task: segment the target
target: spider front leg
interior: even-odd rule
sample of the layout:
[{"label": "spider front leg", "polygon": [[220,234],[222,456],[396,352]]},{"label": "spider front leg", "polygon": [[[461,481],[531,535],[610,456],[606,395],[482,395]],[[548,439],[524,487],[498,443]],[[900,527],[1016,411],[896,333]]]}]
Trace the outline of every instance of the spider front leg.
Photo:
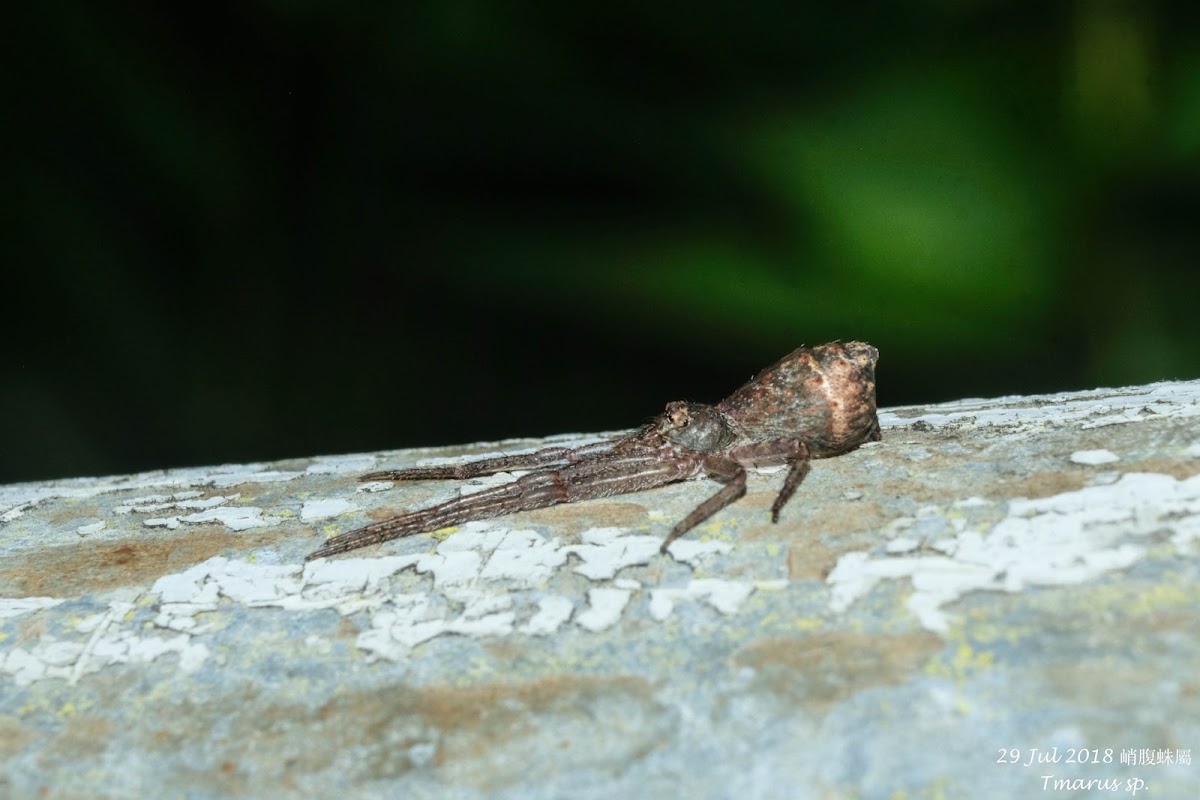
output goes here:
[{"label": "spider front leg", "polygon": [[372,472],[359,477],[359,481],[394,481],[415,480],[464,479],[517,470],[529,470],[556,464],[572,464],[593,456],[601,455],[610,451],[622,440],[618,439],[592,443],[576,448],[558,447],[546,448],[530,453],[486,458],[451,466],[420,467]]},{"label": "spider front leg", "polygon": [[596,457],[559,468],[549,468],[528,473],[514,481],[455,498],[434,506],[398,515],[333,537],[308,556],[306,560],[330,556],[398,538],[466,523],[561,504],[645,490],[690,477],[699,470],[698,460],[686,457],[665,459],[655,450],[640,450],[617,455]]},{"label": "spider front leg", "polygon": [[673,528],[660,546],[660,553],[666,553],[673,541],[726,506],[736,501],[746,493],[746,473],[744,467],[735,461],[715,455],[706,455],[701,462],[701,467],[708,477],[725,484],[720,490],[698,506]]}]

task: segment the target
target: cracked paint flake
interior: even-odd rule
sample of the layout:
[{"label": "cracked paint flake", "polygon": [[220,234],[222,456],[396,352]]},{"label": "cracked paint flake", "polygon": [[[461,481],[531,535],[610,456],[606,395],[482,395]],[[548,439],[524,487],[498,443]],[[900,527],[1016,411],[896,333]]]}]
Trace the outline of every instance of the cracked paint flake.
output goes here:
[{"label": "cracked paint flake", "polygon": [[588,607],[576,617],[575,622],[580,626],[594,633],[602,631],[615,625],[620,618],[632,594],[630,590],[611,588],[593,588],[588,590]]},{"label": "cracked paint flake", "polygon": [[628,531],[621,528],[607,527],[587,529],[581,535],[582,544],[563,547],[563,552],[578,556],[583,562],[574,568],[575,572],[593,580],[612,580],[620,570],[630,566],[646,564],[657,554],[662,542],[657,537],[628,535]]},{"label": "cracked paint flake", "polygon": [[735,614],[754,590],[755,586],[741,582],[716,579],[692,579],[685,588],[664,588],[651,590],[649,612],[654,620],[661,622],[670,617],[677,604],[684,601],[702,600],[724,615]]},{"label": "cracked paint flake", "polygon": [[484,581],[509,580],[521,585],[533,586],[547,581],[555,569],[565,563],[566,555],[558,545],[557,540],[548,541],[534,531],[522,530],[506,530],[494,547],[479,573],[479,577]]},{"label": "cracked paint flake", "polygon": [[566,556],[555,540],[546,540],[534,531],[509,529],[486,522],[473,522],[465,525],[438,545],[434,553],[420,556],[417,562],[418,572],[433,572],[435,585],[441,587],[474,583],[478,579],[489,581],[509,580],[524,586],[535,586],[548,580],[554,570],[565,562]]},{"label": "cracked paint flake", "polygon": [[345,499],[322,499],[306,501],[303,503],[300,513],[301,522],[309,523],[333,518],[350,511],[356,510],[355,506]]},{"label": "cracked paint flake", "polygon": [[1071,454],[1069,459],[1072,463],[1086,465],[1099,465],[1118,462],[1121,458],[1107,449],[1096,449],[1094,450],[1086,450],[1076,451]]},{"label": "cracked paint flake", "polygon": [[134,606],[130,603],[112,600],[107,611],[87,617],[76,624],[76,630],[88,638],[74,641],[63,640],[47,633],[29,647],[16,646],[0,654],[0,674],[8,674],[18,686],[26,686],[43,679],[59,679],[74,683],[86,674],[97,672],[111,665],[127,663],[146,663],[165,655],[174,654],[179,658],[179,668],[186,672],[194,671],[204,664],[210,653],[206,644],[192,641],[192,636],[181,634],[171,637],[141,636],[133,629],[117,624]]},{"label": "cracked paint flake", "polygon": [[[303,564],[267,565],[216,556],[179,573],[159,578],[150,590],[160,601],[154,626],[195,636],[211,632],[215,626],[203,622],[204,615],[219,611],[223,601],[251,607],[276,607],[294,611],[330,609],[344,615],[367,612],[370,626],[359,635],[356,645],[376,658],[402,659],[413,647],[441,635],[502,636],[517,632],[538,637],[553,634],[574,617],[576,625],[596,633],[617,624],[640,582],[615,576],[623,566],[645,563],[658,550],[658,538],[627,535],[621,528],[593,529],[582,535],[586,545],[562,546],[557,539],[548,540],[532,531],[508,529],[486,520],[469,523],[440,542],[432,553],[376,558],[320,559]],[[737,581],[693,580],[686,589],[668,590],[651,601],[665,620],[676,603],[699,599],[723,614],[734,613],[755,587]],[[562,595],[536,596],[537,588],[568,562],[568,553],[583,557],[589,580],[612,580],[606,585],[588,590],[586,606],[576,615],[577,600]],[[408,568],[432,576],[433,593],[396,592],[387,581]],[[727,549],[728,545],[708,543],[693,550],[697,555]]]},{"label": "cracked paint flake", "polygon": [[705,541],[690,539],[678,539],[668,547],[668,551],[675,560],[688,565],[693,568],[699,567],[708,556],[719,554],[726,554],[732,551],[733,545],[728,542],[711,540]]},{"label": "cracked paint flake", "polygon": [[178,517],[179,522],[198,524],[200,523],[217,522],[235,531],[241,531],[278,524],[284,520],[280,517],[265,516],[262,508],[250,506],[220,506],[218,507],[184,516]]},{"label": "cracked paint flake", "polygon": [[65,599],[49,597],[26,597],[24,598],[0,598],[0,619],[7,619],[61,604]]},{"label": "cracked paint flake", "polygon": [[547,636],[558,631],[571,618],[571,614],[575,612],[575,604],[570,598],[557,595],[549,595],[538,598],[538,612],[529,618],[528,622],[521,626],[521,633],[527,633],[531,636]]},{"label": "cracked paint flake", "polygon": [[218,495],[202,499],[203,493],[199,491],[187,491],[166,495],[153,495],[131,498],[127,503],[116,506],[113,510],[116,514],[149,513],[170,509],[191,510],[202,510],[220,506],[238,499],[240,494],[233,494],[228,496]]},{"label": "cracked paint flake", "polygon": [[885,548],[886,552],[893,554],[898,554],[912,551],[918,549],[921,545],[920,540],[904,537],[899,537],[888,542]]},{"label": "cracked paint flake", "polygon": [[1200,535],[1200,475],[1184,480],[1157,473],[1128,473],[1112,484],[1090,487],[1034,500],[1017,499],[1009,502],[1008,515],[988,532],[959,531],[955,537],[938,542],[946,556],[893,557],[874,558],[867,551],[844,554],[828,577],[831,610],[842,613],[883,579],[910,579],[913,591],[907,605],[926,628],[940,634],[949,631],[950,620],[943,607],[976,590],[1016,592],[1032,586],[1057,586],[1083,583],[1109,572],[1130,567],[1147,555],[1146,537],[1172,531],[1171,542],[1181,549]]}]

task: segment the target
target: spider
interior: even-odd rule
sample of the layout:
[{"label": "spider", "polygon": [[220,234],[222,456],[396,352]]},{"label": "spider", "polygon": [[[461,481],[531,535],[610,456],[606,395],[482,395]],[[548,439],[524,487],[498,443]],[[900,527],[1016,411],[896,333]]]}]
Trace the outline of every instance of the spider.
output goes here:
[{"label": "spider", "polygon": [[764,370],[717,405],[675,401],[649,423],[627,435],[573,448],[552,447],[525,454],[489,458],[452,466],[379,471],[361,476],[362,481],[464,479],[516,470],[531,470],[512,482],[406,513],[332,537],[305,560],[330,556],[397,538],[533,509],[645,490],[703,474],[723,485],[673,527],[659,549],[665,553],[673,541],[746,493],[746,466],[789,465],[789,470],[770,510],[773,523],[808,472],[811,459],[841,455],[881,436],[876,413],[874,368],[879,354],[875,347],[860,341],[798,348]]}]

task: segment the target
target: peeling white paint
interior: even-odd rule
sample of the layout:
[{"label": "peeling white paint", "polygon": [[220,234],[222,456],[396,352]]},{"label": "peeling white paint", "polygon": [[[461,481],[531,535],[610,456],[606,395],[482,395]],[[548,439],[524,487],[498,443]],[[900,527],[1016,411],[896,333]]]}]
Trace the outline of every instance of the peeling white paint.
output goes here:
[{"label": "peeling white paint", "polygon": [[575,572],[593,580],[611,580],[620,570],[630,566],[646,564],[660,551],[661,539],[649,536],[629,536],[624,528],[590,528],[581,534],[582,544],[563,547],[562,552],[576,555],[584,562],[574,568]]},{"label": "peeling white paint", "polygon": [[912,551],[917,549],[921,543],[917,540],[905,537],[899,537],[888,542],[885,549],[889,554],[898,554]]},{"label": "peeling white paint", "polygon": [[150,662],[164,655],[173,654],[178,656],[180,669],[186,672],[197,670],[209,657],[209,648],[205,644],[192,641],[191,635],[181,634],[173,637],[141,636],[134,630],[117,623],[134,607],[129,603],[114,600],[107,611],[87,617],[77,623],[76,630],[89,636],[84,640],[66,641],[49,634],[41,636],[31,648],[17,646],[0,653],[0,673],[9,675],[18,686],[26,686],[43,679],[59,679],[74,683],[85,675],[115,664]]},{"label": "peeling white paint", "polygon": [[557,595],[550,595],[538,599],[538,610],[520,630],[524,634],[543,636],[550,635],[558,631],[560,627],[568,621],[574,610],[574,604],[569,598]]},{"label": "peeling white paint", "polygon": [[468,585],[480,580],[488,581],[507,580],[521,586],[534,586],[545,582],[557,567],[565,563],[566,555],[558,546],[557,540],[547,540],[532,531],[507,529],[488,522],[471,522],[438,545],[435,553],[421,555],[417,562],[418,571],[434,573],[435,586]]},{"label": "peeling white paint", "polygon": [[668,547],[668,553],[677,561],[695,568],[699,567],[710,555],[730,553],[732,549],[732,543],[712,540],[704,541],[692,539],[678,539]]},{"label": "peeling white paint", "polygon": [[150,518],[143,521],[147,527],[164,527],[175,530],[182,523],[199,523],[219,520],[236,531],[277,522],[277,517],[262,518],[262,509],[246,506],[227,506],[241,497],[239,493],[201,498],[201,491],[178,492],[172,496],[154,495],[132,499],[128,504],[115,507],[114,512],[118,514],[151,513],[167,510],[193,511],[192,514]]},{"label": "peeling white paint", "polygon": [[113,492],[175,489],[182,490],[173,494],[150,495],[157,503],[198,496],[200,492],[187,492],[197,487],[226,487],[243,483],[287,481],[303,476],[302,472],[267,470],[260,464],[242,465],[225,465],[157,471],[130,475],[67,479],[37,484],[20,484],[0,487],[0,523],[10,523],[45,501],[59,498],[81,500]]},{"label": "peeling white paint", "polygon": [[522,530],[504,530],[479,573],[479,578],[485,581],[510,581],[516,585],[535,586],[548,580],[555,569],[565,563],[566,555],[558,545],[557,540],[546,540],[534,531]]},{"label": "peeling white paint", "polygon": [[0,619],[7,619],[61,604],[65,599],[48,597],[26,597],[24,598],[0,598]]},{"label": "peeling white paint", "polygon": [[1113,463],[1119,461],[1120,457],[1114,453],[1106,449],[1098,449],[1094,450],[1087,450],[1075,451],[1069,456],[1071,463],[1086,465],[1099,465]]},{"label": "peeling white paint", "polygon": [[1030,398],[1017,396],[988,399],[968,399],[940,404],[935,407],[898,407],[879,411],[880,424],[885,428],[908,427],[920,421],[934,427],[985,427],[999,429],[1007,435],[1023,435],[1048,423],[1061,426],[1076,424],[1080,430],[1164,418],[1183,418],[1200,416],[1200,382],[1164,382],[1120,389],[1106,389],[1039,396],[1036,403],[1030,403]]},{"label": "peeling white paint", "polygon": [[986,499],[978,496],[972,496],[953,502],[952,507],[960,509],[970,508],[985,507],[991,505],[992,501]]},{"label": "peeling white paint", "polygon": [[628,590],[612,588],[594,588],[588,590],[588,608],[578,615],[575,620],[578,625],[592,632],[599,632],[615,625],[619,619],[632,593]]},{"label": "peeling white paint", "polygon": [[304,501],[300,513],[301,522],[309,523],[332,518],[349,511],[356,510],[356,506],[343,499],[323,499]]},{"label": "peeling white paint", "polygon": [[141,513],[151,513],[169,509],[192,510],[200,510],[212,508],[232,502],[240,497],[239,492],[228,496],[218,495],[202,499],[203,492],[197,491],[185,491],[167,495],[150,495],[130,499],[127,503],[116,506],[113,510],[116,514]]},{"label": "peeling white paint", "polygon": [[233,486],[245,483],[267,483],[288,481],[304,476],[303,472],[271,470],[260,470],[256,471],[235,472],[214,476],[212,483],[213,487],[222,487]]},{"label": "peeling white paint", "polygon": [[262,508],[250,506],[222,506],[208,510],[195,513],[177,518],[179,522],[197,524],[201,523],[216,522],[224,525],[234,531],[239,531],[279,524],[285,520],[281,517],[265,516]]},{"label": "peeling white paint", "polygon": [[926,628],[945,634],[951,621],[942,608],[974,590],[1017,592],[1032,586],[1068,585],[1086,582],[1111,571],[1128,568],[1146,556],[1147,547],[1140,538],[1170,530],[1172,543],[1181,548],[1200,537],[1200,475],[1184,480],[1157,473],[1127,473],[1112,485],[1091,487],[1034,500],[1019,499],[1009,502],[1008,515],[989,532],[960,531],[951,541],[938,541],[945,556],[874,558],[866,551],[844,554],[828,578],[831,610],[842,613],[883,579],[910,579],[914,591],[907,604]]},{"label": "peeling white paint", "polygon": [[[369,627],[358,636],[357,646],[377,658],[403,659],[413,647],[441,635],[503,636],[515,633],[538,636],[552,635],[573,619],[582,628],[595,633],[617,625],[641,582],[615,576],[625,567],[648,562],[658,552],[659,538],[629,535],[617,528],[592,529],[583,533],[584,544],[564,546],[556,539],[548,540],[532,531],[508,529],[493,522],[470,522],[438,544],[434,552],[378,558],[319,559],[305,564],[258,564],[218,556],[156,581],[149,592],[158,602],[154,626],[194,637],[215,631],[223,602],[252,607],[274,607],[296,612],[329,609],[343,615],[367,613]],[[653,606],[664,620],[679,601],[701,601],[723,614],[735,613],[755,588],[751,582],[694,579],[686,588],[651,594]],[[557,570],[568,566],[569,553],[583,560],[570,568],[604,585],[589,589],[585,599],[539,592]],[[407,569],[431,576],[432,591],[400,592],[389,581]],[[693,556],[729,549],[718,543],[690,543]]]},{"label": "peeling white paint", "polygon": [[22,516],[25,511],[33,507],[36,504],[32,502],[17,502],[11,504],[2,512],[0,512],[0,522],[5,523],[10,522]]},{"label": "peeling white paint", "polygon": [[653,619],[661,622],[670,617],[676,605],[682,601],[702,600],[723,614],[729,615],[737,612],[741,606],[754,590],[753,585],[740,582],[715,579],[694,579],[684,588],[664,588],[651,590],[649,612]]}]

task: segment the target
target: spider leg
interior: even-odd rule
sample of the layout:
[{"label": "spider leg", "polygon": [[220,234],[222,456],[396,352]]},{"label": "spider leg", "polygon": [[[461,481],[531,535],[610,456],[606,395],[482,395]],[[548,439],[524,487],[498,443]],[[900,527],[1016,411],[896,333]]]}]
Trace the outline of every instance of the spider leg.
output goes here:
[{"label": "spider leg", "polygon": [[799,451],[793,459],[783,485],[772,505],[771,511],[773,523],[777,523],[782,509],[794,494],[797,488],[810,471],[810,455],[808,447],[801,443]]},{"label": "spider leg", "polygon": [[751,443],[733,448],[726,453],[729,458],[745,465],[773,465],[788,464],[790,468],[783,485],[772,506],[772,522],[777,522],[782,509],[792,496],[809,471],[811,452],[807,444],[799,438],[790,437]]},{"label": "spider leg", "polygon": [[743,466],[735,461],[717,456],[707,455],[701,460],[701,467],[707,476],[724,484],[722,488],[694,509],[670,531],[660,547],[660,553],[667,553],[669,545],[676,539],[726,506],[734,502],[745,494],[746,486],[746,472]]},{"label": "spider leg", "polygon": [[432,507],[403,514],[331,538],[320,548],[307,556],[306,560],[329,556],[397,538],[440,529],[475,520],[495,517],[564,503],[609,496],[648,489],[688,477],[700,470],[699,460],[690,458],[665,459],[655,451],[645,450],[622,456],[601,456],[557,469],[546,469],[524,475],[515,481],[454,499]]},{"label": "spider leg", "polygon": [[488,475],[506,471],[534,469],[559,463],[574,463],[611,451],[622,439],[615,439],[592,443],[576,448],[558,447],[546,448],[529,453],[480,459],[456,465],[412,468],[372,472],[359,477],[360,481],[389,481],[451,479],[463,479]]}]

